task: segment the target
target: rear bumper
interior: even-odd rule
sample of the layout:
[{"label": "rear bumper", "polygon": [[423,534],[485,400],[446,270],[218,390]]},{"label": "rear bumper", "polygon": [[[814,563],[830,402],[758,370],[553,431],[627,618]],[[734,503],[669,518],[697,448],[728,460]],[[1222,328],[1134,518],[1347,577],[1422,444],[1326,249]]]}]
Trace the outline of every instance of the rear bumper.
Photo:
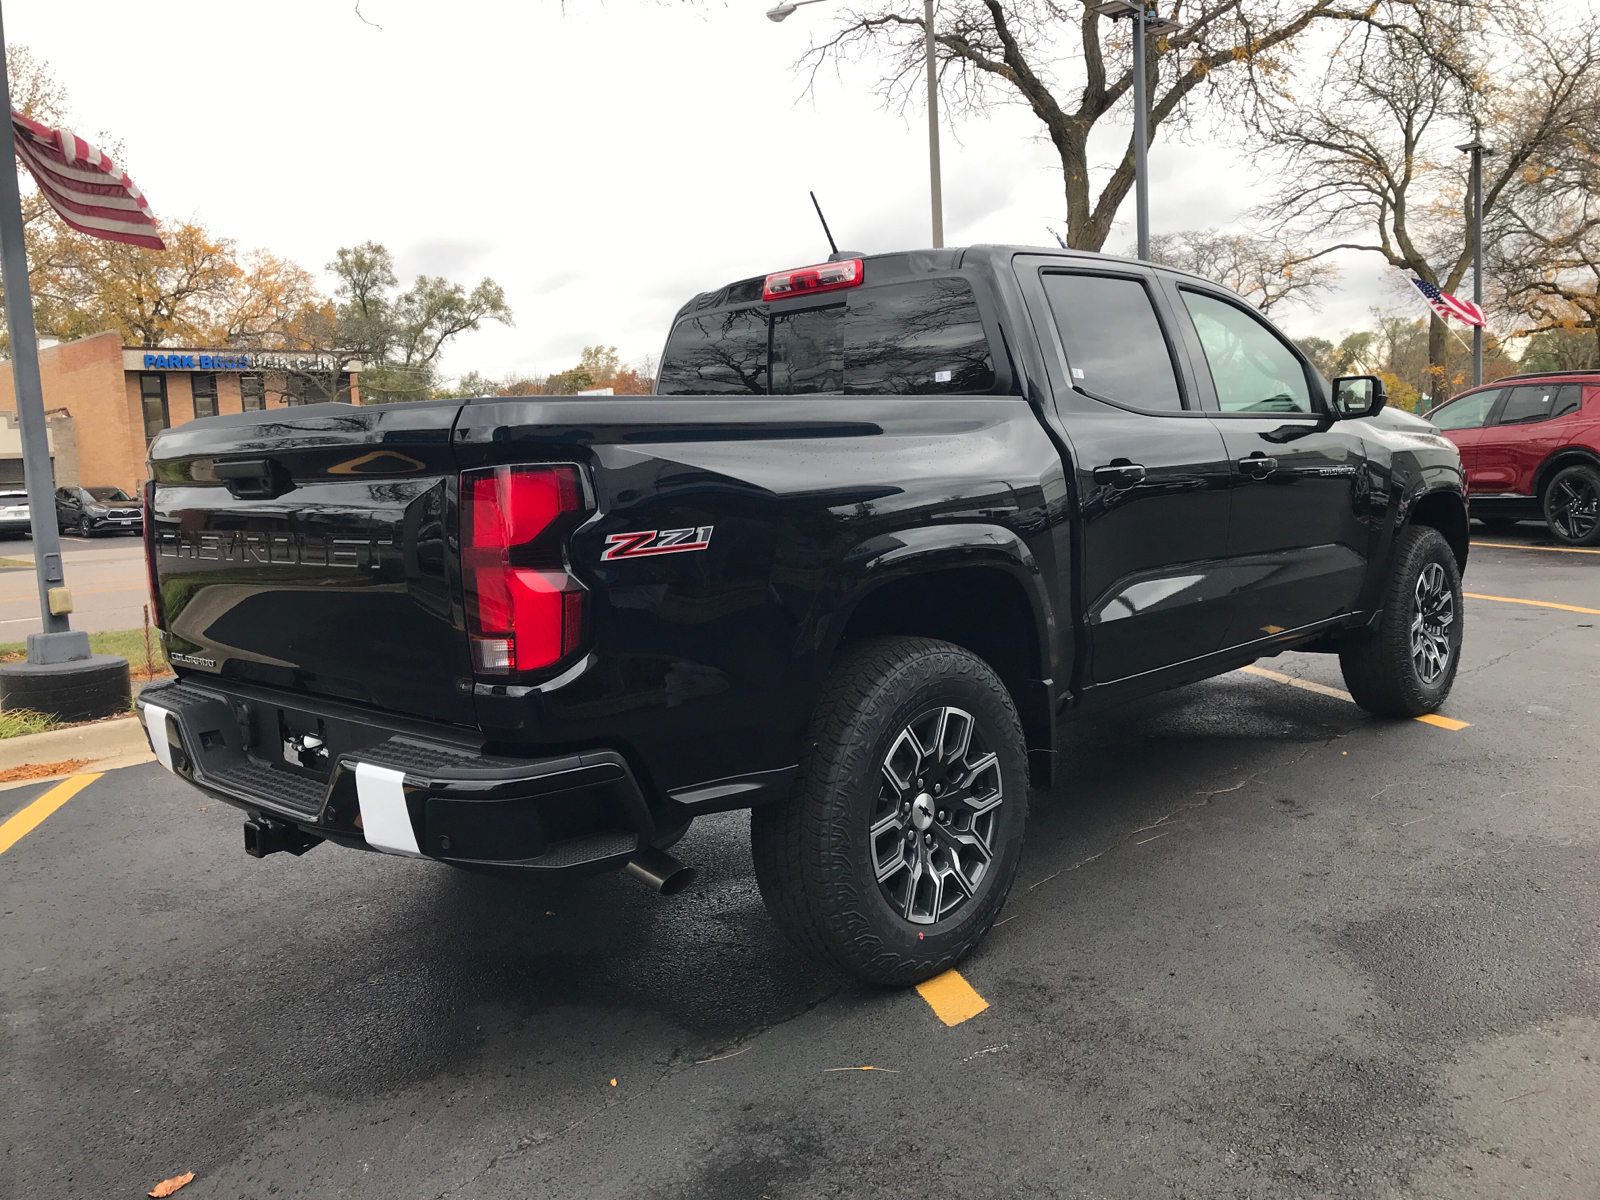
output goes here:
[{"label": "rear bumper", "polygon": [[262,708],[260,697],[230,694],[185,680],[144,689],[136,703],[154,752],[166,768],[210,795],[251,813],[291,823],[307,833],[347,845],[462,864],[541,872],[581,873],[619,868],[658,831],[629,764],[615,751],[598,750],[534,759],[511,759],[486,755],[464,743],[418,737],[415,730],[385,731],[368,723],[360,732],[361,748],[332,751],[326,772],[298,771],[272,759],[264,746],[247,747],[252,711]]}]

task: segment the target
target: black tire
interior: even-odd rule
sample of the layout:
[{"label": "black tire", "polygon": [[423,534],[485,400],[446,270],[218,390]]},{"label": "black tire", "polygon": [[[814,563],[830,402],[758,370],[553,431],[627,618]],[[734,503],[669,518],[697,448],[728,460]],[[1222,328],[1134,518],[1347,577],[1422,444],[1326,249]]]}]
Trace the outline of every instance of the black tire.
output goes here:
[{"label": "black tire", "polygon": [[1449,695],[1459,666],[1464,607],[1459,569],[1449,545],[1437,529],[1412,525],[1398,534],[1390,577],[1384,589],[1378,624],[1353,635],[1339,651],[1342,674],[1356,704],[1376,716],[1415,717],[1435,711]]},{"label": "black tire", "polygon": [[1570,546],[1589,546],[1600,542],[1600,471],[1594,467],[1580,464],[1564,468],[1553,477],[1545,490],[1543,508],[1547,525],[1555,539]]},{"label": "black tire", "polygon": [[[987,663],[960,647],[926,638],[897,637],[867,640],[844,651],[833,670],[813,717],[806,753],[789,800],[752,811],[751,836],[758,885],[773,919],[799,947],[870,983],[900,987],[926,980],[960,962],[982,939],[1006,900],[1020,861],[1027,806],[1027,757],[1021,725],[1010,695]],[[905,774],[905,788],[892,785],[890,769]]]},{"label": "black tire", "polygon": [[93,535],[93,530],[89,518],[86,516],[79,519],[77,527],[79,536],[89,540]]}]

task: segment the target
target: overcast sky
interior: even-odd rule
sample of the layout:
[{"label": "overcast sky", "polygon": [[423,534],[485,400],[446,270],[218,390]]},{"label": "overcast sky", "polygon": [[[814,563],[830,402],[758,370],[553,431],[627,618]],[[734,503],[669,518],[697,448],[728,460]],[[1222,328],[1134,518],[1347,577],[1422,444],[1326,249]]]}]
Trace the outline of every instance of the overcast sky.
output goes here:
[{"label": "overcast sky", "polygon": [[[376,239],[392,249],[404,274],[435,273],[470,284],[487,273],[504,285],[517,325],[462,336],[444,359],[447,374],[553,371],[572,365],[584,344],[615,344],[625,361],[659,353],[673,311],[692,294],[727,281],[825,259],[828,249],[806,194],[814,188],[842,247],[874,253],[929,245],[925,115],[886,112],[870,88],[877,74],[868,64],[825,76],[807,99],[792,64],[828,20],[827,3],[803,8],[780,26],[763,18],[773,0],[731,0],[698,8],[633,0],[545,2],[361,0],[362,21],[351,0],[275,0],[271,7],[197,0],[148,0],[134,8],[104,0],[10,0],[5,9],[7,39],[30,47],[67,87],[77,132],[111,131],[126,145],[126,167],[163,220],[196,218],[245,247],[264,246],[319,271],[338,247]],[[946,242],[1051,244],[1048,226],[1064,226],[1059,161],[1028,111],[1012,108],[946,126],[943,143]],[[1162,137],[1151,155],[1153,229],[1236,227],[1263,184],[1254,166],[1221,145],[1175,145]],[[1375,256],[1345,255],[1343,287],[1317,313],[1286,309],[1279,319],[1296,336],[1363,326],[1370,306],[1408,303]],[[1133,241],[1131,196],[1106,249],[1120,252]]]}]

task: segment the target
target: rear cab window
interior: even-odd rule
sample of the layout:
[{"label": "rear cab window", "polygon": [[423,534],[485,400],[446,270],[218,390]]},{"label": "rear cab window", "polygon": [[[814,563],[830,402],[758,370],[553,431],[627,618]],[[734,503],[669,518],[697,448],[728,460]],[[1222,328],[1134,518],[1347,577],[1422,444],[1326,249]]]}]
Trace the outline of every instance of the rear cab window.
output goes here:
[{"label": "rear cab window", "polygon": [[657,395],[746,394],[800,395],[815,394],[896,395],[978,394],[993,391],[997,382],[994,358],[972,287],[964,277],[946,276],[851,289],[822,296],[815,305],[751,306],[718,313],[686,315],[673,327],[659,373]]}]

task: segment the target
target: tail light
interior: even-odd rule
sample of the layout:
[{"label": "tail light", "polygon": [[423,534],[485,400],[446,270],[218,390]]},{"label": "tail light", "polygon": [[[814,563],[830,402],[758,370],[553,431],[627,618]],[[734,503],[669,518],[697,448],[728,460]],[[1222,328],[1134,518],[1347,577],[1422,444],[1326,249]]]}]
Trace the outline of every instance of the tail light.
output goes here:
[{"label": "tail light", "polygon": [[850,259],[783,271],[769,275],[764,280],[762,297],[765,302],[794,296],[835,290],[857,286],[863,282],[863,259]]},{"label": "tail light", "polygon": [[147,580],[150,593],[152,613],[156,627],[165,630],[164,613],[157,569],[154,495],[156,482],[152,479],[145,482],[142,494],[142,528],[147,568]]},{"label": "tail light", "polygon": [[570,465],[502,466],[462,474],[462,561],[469,636],[475,673],[497,675],[541,669],[576,651],[582,641],[585,612],[585,590],[566,568],[563,541],[588,509],[578,468]]}]

